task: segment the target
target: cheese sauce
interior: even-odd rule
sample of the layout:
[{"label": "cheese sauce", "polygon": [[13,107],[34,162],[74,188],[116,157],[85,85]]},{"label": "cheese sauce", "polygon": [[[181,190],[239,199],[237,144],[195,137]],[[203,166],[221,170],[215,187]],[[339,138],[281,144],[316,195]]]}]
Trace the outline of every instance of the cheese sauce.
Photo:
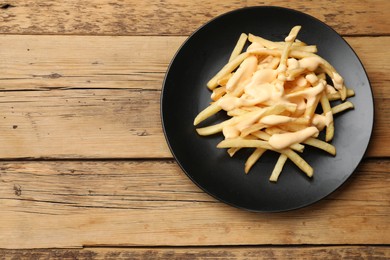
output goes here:
[{"label": "cheese sauce", "polygon": [[337,93],[336,89],[332,86],[328,84],[327,83],[326,89],[326,93],[329,94],[333,94]]},{"label": "cheese sauce", "polygon": [[333,78],[332,80],[335,88],[339,90],[342,89],[344,81],[343,83],[343,79],[338,73],[334,72],[333,74]]},{"label": "cheese sauce", "polygon": [[259,122],[270,126],[275,125],[291,122],[293,121],[293,118],[287,116],[277,115],[271,115],[263,117]]},{"label": "cheese sauce", "polygon": [[284,149],[296,143],[300,143],[307,139],[308,138],[317,134],[318,134],[319,130],[316,127],[313,126],[306,128],[296,132],[290,133],[275,134],[271,136],[269,140],[269,144],[274,148],[279,150],[280,149]]},{"label": "cheese sauce", "polygon": [[264,48],[265,47],[261,44],[257,42],[254,42],[252,43],[248,46],[247,51],[251,51],[251,50]]},{"label": "cheese sauce", "polygon": [[300,68],[304,68],[310,71],[313,71],[317,69],[319,65],[323,63],[323,60],[319,57],[316,56],[312,57],[308,57],[301,59],[298,61],[299,65]]},{"label": "cheese sauce", "polygon": [[329,111],[324,115],[314,114],[313,118],[312,119],[312,124],[317,127],[318,130],[323,130],[325,126],[329,126],[332,121],[333,123],[333,115],[331,111]]},{"label": "cheese sauce", "polygon": [[230,125],[226,126],[225,126],[222,131],[223,134],[226,139],[239,137],[240,133],[240,131],[233,126],[228,126]]},{"label": "cheese sauce", "polygon": [[250,56],[243,61],[237,70],[229,80],[226,85],[226,89],[228,92],[233,90],[236,86],[247,79],[251,77],[256,70],[258,61],[256,57],[254,56]]},{"label": "cheese sauce", "polygon": [[316,86],[299,91],[286,95],[287,97],[288,98],[300,96],[302,96],[308,99],[312,97],[314,97],[322,92],[325,88],[325,83],[322,79]]},{"label": "cheese sauce", "polygon": [[287,61],[287,65],[289,70],[295,69],[299,68],[299,64],[298,60],[297,60],[294,58],[289,58]]}]

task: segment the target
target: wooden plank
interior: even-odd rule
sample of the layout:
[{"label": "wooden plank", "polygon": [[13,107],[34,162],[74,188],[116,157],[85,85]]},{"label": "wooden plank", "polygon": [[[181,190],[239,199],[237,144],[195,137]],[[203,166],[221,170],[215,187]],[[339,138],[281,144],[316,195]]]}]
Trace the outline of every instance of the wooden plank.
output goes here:
[{"label": "wooden plank", "polygon": [[[158,1],[119,1],[101,0],[85,1],[71,0],[65,1],[55,0],[48,2],[33,2],[26,0],[9,0],[3,2],[0,11],[0,32],[11,34],[84,34],[89,35],[93,34],[108,35],[188,35],[201,25],[216,16],[235,9],[248,6],[265,5],[254,0],[242,1],[225,0],[213,1],[170,0]],[[378,0],[366,2],[357,0],[327,1],[312,1],[308,0],[294,1],[274,0],[266,4],[271,5],[291,8],[307,13],[325,22],[336,29],[339,33],[351,35],[356,34],[389,34],[389,21],[387,12],[390,8],[389,2],[385,0]],[[375,18],[375,24],[371,21]]]},{"label": "wooden plank", "polygon": [[0,248],[28,248],[102,246],[173,246],[208,245],[242,245],[349,244],[390,244],[389,220],[390,208],[389,178],[390,160],[366,160],[349,181],[340,189],[324,200],[304,209],[276,214],[260,214],[237,209],[219,202],[200,190],[185,176],[174,162],[167,160],[162,161],[88,161],[0,162],[0,200],[1,204],[0,219]]},{"label": "wooden plank", "polygon": [[[0,158],[22,158],[26,157],[39,158],[154,158],[159,157],[172,158],[162,133],[159,110],[160,91],[165,71],[171,58],[185,37],[137,37],[33,36],[1,35],[0,40],[0,71],[0,113],[0,141],[3,147],[0,151]],[[390,141],[390,133],[387,129],[390,125],[390,91],[386,84],[390,79],[388,57],[390,56],[388,47],[382,52],[376,51],[390,44],[390,37],[359,37],[346,39],[356,49],[366,67],[372,83],[376,104],[376,120],[372,143],[366,156],[382,157],[390,155],[390,146],[382,144]],[[6,46],[14,46],[9,52]]]},{"label": "wooden plank", "polygon": [[173,247],[157,248],[96,248],[74,249],[38,249],[16,250],[0,250],[0,258],[5,260],[12,259],[85,259],[91,260],[102,259],[131,259],[135,260],[140,259],[182,260],[195,259],[260,259],[327,259],[386,259],[390,258],[390,246],[317,246],[295,247],[277,247],[267,246],[265,247],[225,247],[209,248],[205,247],[187,248],[177,248]]},{"label": "wooden plank", "polygon": [[49,36],[19,35],[0,35],[0,90],[27,90],[69,88],[118,88],[161,89],[162,81],[170,61],[176,51],[185,39],[185,37],[116,37],[82,36]]},{"label": "wooden plank", "polygon": [[390,122],[390,101],[389,103],[390,92],[387,86],[390,79],[389,70],[390,72],[390,64],[379,64],[383,62],[376,62],[373,60],[390,60],[390,37],[365,38],[367,37],[348,38],[347,36],[346,40],[356,52],[365,68],[371,83],[375,105],[375,117],[373,133],[370,145],[366,154],[368,156],[374,156],[385,157],[390,155],[390,145],[383,145],[390,143],[390,132],[387,126]]},{"label": "wooden plank", "polygon": [[0,92],[0,109],[1,113],[0,136],[0,142],[3,146],[0,150],[0,158],[23,158],[27,157],[52,158],[139,158],[172,157],[163,136],[159,111],[159,102],[160,92],[136,89],[126,90],[102,90],[91,89],[87,90],[18,91]]}]

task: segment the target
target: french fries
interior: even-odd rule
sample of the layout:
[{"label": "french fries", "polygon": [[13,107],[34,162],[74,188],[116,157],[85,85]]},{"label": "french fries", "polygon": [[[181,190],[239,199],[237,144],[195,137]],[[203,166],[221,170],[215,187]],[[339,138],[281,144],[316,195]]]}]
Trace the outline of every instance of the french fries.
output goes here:
[{"label": "french fries", "polygon": [[[279,153],[279,157],[269,179],[272,183],[277,181],[287,160],[290,160],[309,177],[313,177],[314,169],[296,152],[303,153],[305,146],[311,146],[322,150],[333,156],[336,156],[336,147],[329,143],[333,138],[335,133],[334,122],[334,115],[343,111],[354,108],[353,103],[345,99],[355,95],[354,91],[345,86],[343,78],[329,62],[316,54],[318,48],[314,45],[309,45],[297,39],[301,26],[296,26],[291,29],[284,42],[276,42],[251,34],[241,34],[234,48],[226,65],[207,83],[207,87],[212,91],[211,98],[213,102],[196,116],[194,120],[195,126],[221,111],[225,111],[230,118],[218,124],[196,128],[198,135],[204,136],[222,133],[225,139],[218,143],[217,148],[227,148],[228,154],[232,157],[240,150],[244,148],[254,149],[245,162],[244,170],[247,174],[266,151],[271,151]],[[325,131],[325,140],[318,139],[321,131]],[[344,101],[333,107],[331,102],[338,100]],[[244,48],[249,41],[249,46],[245,51]]]},{"label": "french fries", "polygon": [[242,33],[239,38],[235,46],[235,47],[232,52],[230,57],[229,62],[236,58],[242,51],[243,48],[246,43],[248,36],[244,33]]},{"label": "french fries", "polygon": [[269,180],[273,182],[277,182],[279,176],[282,171],[284,165],[288,158],[287,155],[286,155],[282,153],[279,157],[277,162],[273,170],[269,179]]}]

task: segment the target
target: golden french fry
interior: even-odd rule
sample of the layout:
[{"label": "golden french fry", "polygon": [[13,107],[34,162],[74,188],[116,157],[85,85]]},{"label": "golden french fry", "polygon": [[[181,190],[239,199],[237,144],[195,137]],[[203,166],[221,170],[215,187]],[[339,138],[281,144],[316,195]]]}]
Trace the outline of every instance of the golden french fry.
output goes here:
[{"label": "golden french fry", "polygon": [[[256,131],[258,132],[254,132],[250,135],[252,135],[258,138],[258,139],[268,141],[270,139],[271,135],[263,131]],[[304,148],[304,145],[297,143],[294,144],[289,147],[294,150],[299,152],[303,152]]]},{"label": "golden french fry", "polygon": [[246,107],[241,107],[241,109],[249,112],[252,111],[260,110],[264,108],[256,106],[244,106]]},{"label": "golden french fry", "polygon": [[212,94],[211,97],[212,100],[215,101],[219,100],[222,96],[226,94],[226,87],[222,86],[220,87],[218,87],[214,89]]},{"label": "golden french fry", "polygon": [[271,136],[272,135],[270,135],[267,133],[263,131],[255,131],[257,132],[253,132],[252,135],[258,138],[258,139],[268,141]]},{"label": "golden french fry", "polygon": [[291,149],[296,151],[302,153],[305,147],[304,145],[297,143],[295,143],[291,145],[290,148]]},{"label": "golden french fry", "polygon": [[[229,148],[227,151],[230,157],[233,157],[235,153],[239,151],[242,148],[238,147],[231,147],[233,148]],[[244,138],[242,139],[249,140],[256,140],[256,137],[254,136],[247,136]]]},{"label": "golden french fry", "polygon": [[245,173],[248,173],[252,167],[259,159],[266,150],[267,149],[260,148],[256,148],[253,152],[248,158],[245,164],[245,168],[244,169]]},{"label": "golden french fry", "polygon": [[347,97],[347,88],[343,85],[341,89],[339,91],[341,100],[344,101]]},{"label": "golden french fry", "polygon": [[326,81],[326,77],[325,73],[320,73],[316,75],[319,80],[321,80],[321,79]]},{"label": "golden french fry", "polygon": [[224,66],[207,84],[208,88],[211,90],[218,86],[218,80],[219,80],[236,69],[242,62],[243,60],[249,56],[249,53],[247,52],[243,53],[242,53],[235,58]]},{"label": "golden french fry", "polygon": [[282,171],[284,165],[287,160],[288,156],[284,154],[280,154],[280,155],[275,166],[269,179],[269,181],[276,182],[277,182],[279,176]]},{"label": "golden french fry", "polygon": [[242,52],[243,48],[244,47],[248,37],[245,33],[242,33],[239,38],[233,50],[229,59],[229,62],[233,60]]},{"label": "golden french fry", "polygon": [[254,132],[258,131],[266,127],[266,125],[261,123],[256,123],[246,128],[241,131],[241,135],[239,136],[244,137],[245,137],[249,135]]},{"label": "golden french fry", "polygon": [[[256,42],[267,48],[272,49],[278,49],[282,50],[285,46],[285,42],[274,42],[266,39],[262,37],[253,35],[254,34],[249,34],[248,39],[251,43]],[[314,45],[307,46],[305,43],[295,41],[292,45],[292,49],[295,50],[310,52],[314,53],[317,52],[317,47]]]},{"label": "golden french fry", "polygon": [[314,172],[313,168],[301,157],[296,153],[290,149],[284,149],[280,151],[280,152],[284,154],[299,168],[309,177],[312,177]]},{"label": "golden french fry", "polygon": [[325,151],[329,153],[329,154],[336,155],[336,148],[332,145],[328,143],[318,139],[310,137],[311,138],[309,138],[303,142],[303,143],[320,149]]},{"label": "golden french fry", "polygon": [[307,118],[303,118],[302,117],[298,118],[294,119],[295,120],[291,123],[297,124],[304,125],[308,126],[310,122],[311,121]]},{"label": "golden french fry", "polygon": [[336,114],[341,112],[345,110],[354,108],[354,106],[352,102],[348,101],[347,101],[343,103],[342,103],[331,108],[332,114]]},{"label": "golden french fry", "polygon": [[275,70],[278,66],[278,65],[280,62],[280,58],[276,57],[274,57],[268,64],[265,68],[266,69],[271,69]]},{"label": "golden french fry", "polygon": [[228,94],[234,97],[240,97],[244,92],[246,84],[250,81],[250,78],[246,79],[248,80],[244,80],[244,81],[239,83],[238,86],[235,87],[233,91]]},{"label": "golden french fry", "polygon": [[250,50],[245,53],[256,55],[271,55],[280,58],[282,54],[282,50],[278,49],[273,49],[259,48],[255,48],[257,49]]},{"label": "golden french fry", "polygon": [[312,53],[316,53],[318,50],[316,45],[312,45],[300,46],[295,46],[295,43],[297,42],[294,42],[292,47],[290,48],[293,50],[303,51]]},{"label": "golden french fry", "polygon": [[284,47],[283,51],[281,55],[279,66],[280,69],[282,66],[286,66],[288,57],[290,50],[291,47],[296,38],[298,33],[301,28],[301,26],[294,26],[291,30],[289,34],[285,39],[286,43]]},{"label": "golden french fry", "polygon": [[296,39],[293,46],[307,46],[307,44],[306,43],[301,41],[302,40]]},{"label": "golden french fry", "polygon": [[221,132],[222,132],[224,126],[224,122],[221,123],[205,127],[199,128],[196,129],[197,133],[202,136],[206,136],[215,134]]},{"label": "golden french fry", "polygon": [[253,43],[254,42],[256,42],[270,49],[284,48],[283,47],[284,42],[277,43],[266,39],[259,36],[256,36],[252,34],[249,34],[248,36],[248,40]]},{"label": "golden french fry", "polygon": [[299,76],[306,71],[304,68],[294,68],[296,69],[287,70],[286,75],[288,80],[293,80]]},{"label": "golden french fry", "polygon": [[221,110],[221,108],[216,102],[207,107],[196,116],[194,120],[194,125],[198,125],[201,122],[205,120],[211,116],[217,113]]},{"label": "golden french fry", "polygon": [[242,148],[233,147],[235,148],[231,147],[233,148],[230,148],[227,150],[227,154],[228,153],[230,157],[233,157],[235,153],[241,149]]},{"label": "golden french fry", "polygon": [[218,85],[225,87],[230,78],[232,77],[233,73],[230,73],[221,78],[217,81]]},{"label": "golden french fry", "polygon": [[320,97],[318,96],[316,96],[314,100],[313,104],[309,105],[311,106],[306,107],[305,114],[304,112],[304,116],[306,119],[310,119],[312,118],[314,114],[318,104],[320,100]]},{"label": "golden french fry", "polygon": [[[326,94],[324,93],[323,93],[320,100],[324,115],[325,115],[329,112],[332,113],[330,104]],[[326,128],[326,131],[325,140],[328,142],[332,140],[334,135],[334,125],[333,118],[332,116],[331,121]]]},{"label": "golden french fry", "polygon": [[[341,99],[341,96],[339,92],[338,92],[331,94],[327,94],[327,96],[329,101],[333,101]],[[355,95],[354,90],[350,89],[346,89],[346,98],[351,97]]]},{"label": "golden french fry", "polygon": [[334,135],[334,122],[332,122],[334,121],[330,122],[328,126],[326,128],[325,140],[328,142],[329,142],[333,139]]},{"label": "golden french fry", "polygon": [[229,111],[227,111],[227,115],[233,117],[242,115],[247,113],[249,112],[245,110],[240,108],[237,108]]},{"label": "golden french fry", "polygon": [[270,150],[274,150],[272,146],[271,147],[267,141],[255,140],[247,140],[240,138],[235,138],[233,139],[226,139],[220,142],[217,146],[217,148],[226,148],[237,147],[256,148],[261,148]]},{"label": "golden french fry", "polygon": [[282,130],[283,130],[287,132],[294,132],[299,131],[308,127],[306,126],[308,125],[298,124],[294,122],[291,123],[283,124],[278,125],[278,127]]},{"label": "golden french fry", "polygon": [[281,129],[277,126],[272,126],[274,127],[269,127],[265,129],[265,132],[268,134],[272,136],[272,135],[277,134],[283,133],[287,132]]}]

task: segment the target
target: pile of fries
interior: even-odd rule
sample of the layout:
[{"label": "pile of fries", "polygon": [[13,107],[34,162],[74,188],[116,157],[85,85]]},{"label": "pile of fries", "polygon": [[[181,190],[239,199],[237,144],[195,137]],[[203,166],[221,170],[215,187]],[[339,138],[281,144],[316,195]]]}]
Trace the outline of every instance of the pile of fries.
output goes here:
[{"label": "pile of fries", "polygon": [[[302,26],[294,26],[283,42],[275,42],[250,34],[241,34],[227,64],[206,84],[211,91],[211,104],[198,114],[194,120],[195,126],[222,110],[226,111],[229,119],[217,124],[196,129],[199,135],[204,136],[220,133],[226,138],[218,144],[217,148],[228,148],[228,152],[231,157],[239,150],[243,148],[253,148],[254,150],[245,163],[245,173],[249,172],[265,151],[270,150],[280,154],[269,180],[276,183],[285,163],[289,159],[295,164],[309,177],[313,176],[313,169],[298,153],[302,153],[306,144],[323,150],[332,155],[336,155],[336,148],[329,143],[334,135],[334,128],[333,115],[353,107],[352,103],[346,99],[354,95],[354,91],[345,87],[343,79],[332,66],[324,59],[316,54],[317,50],[316,46],[306,44],[296,38]],[[320,131],[325,131],[325,140],[318,139]],[[332,107],[329,101],[340,100],[339,104]],[[243,51],[249,40],[249,46]]]}]

